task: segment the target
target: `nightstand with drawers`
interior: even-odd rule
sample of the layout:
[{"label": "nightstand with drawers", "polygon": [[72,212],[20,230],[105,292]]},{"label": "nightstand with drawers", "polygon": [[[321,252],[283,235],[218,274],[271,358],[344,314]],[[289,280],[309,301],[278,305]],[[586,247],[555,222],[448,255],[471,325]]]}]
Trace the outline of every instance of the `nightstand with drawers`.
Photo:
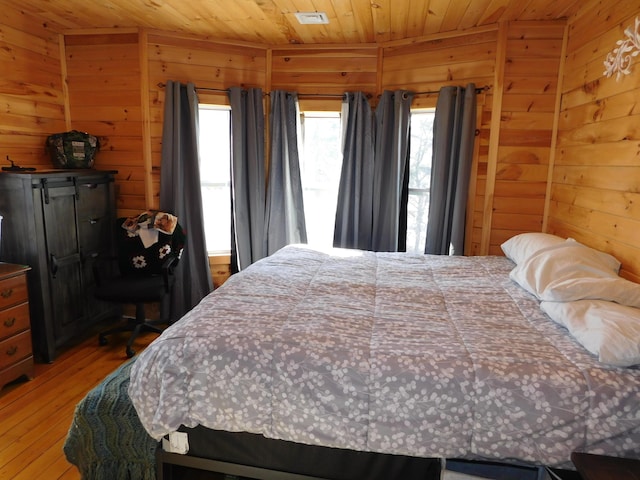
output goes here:
[{"label": "nightstand with drawers", "polygon": [[34,363],[33,358],[27,282],[26,273],[31,268],[26,266],[0,262],[0,388],[12,381],[24,376],[32,378],[34,374]]}]

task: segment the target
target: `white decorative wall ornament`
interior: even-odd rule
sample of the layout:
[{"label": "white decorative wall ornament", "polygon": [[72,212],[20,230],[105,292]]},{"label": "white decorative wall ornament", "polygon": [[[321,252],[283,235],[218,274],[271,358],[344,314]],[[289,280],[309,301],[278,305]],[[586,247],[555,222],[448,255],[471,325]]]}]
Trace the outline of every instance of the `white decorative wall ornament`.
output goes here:
[{"label": "white decorative wall ornament", "polygon": [[628,38],[615,42],[619,46],[612,51],[608,53],[604,62],[605,68],[604,74],[609,78],[616,72],[616,80],[619,81],[622,75],[627,75],[631,73],[631,66],[632,58],[640,55],[640,17],[636,17],[635,24],[635,30],[630,26],[625,29],[624,34]]}]

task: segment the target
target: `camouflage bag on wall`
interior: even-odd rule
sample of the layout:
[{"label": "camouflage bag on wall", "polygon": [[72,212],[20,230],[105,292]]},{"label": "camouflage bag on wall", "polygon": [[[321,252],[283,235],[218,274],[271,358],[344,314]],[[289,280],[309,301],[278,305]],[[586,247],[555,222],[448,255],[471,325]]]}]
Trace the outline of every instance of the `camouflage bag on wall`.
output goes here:
[{"label": "camouflage bag on wall", "polygon": [[72,131],[54,134],[47,137],[46,143],[46,147],[56,168],[75,169],[84,169],[93,167],[96,153],[100,147],[99,139],[95,136],[75,130]]}]

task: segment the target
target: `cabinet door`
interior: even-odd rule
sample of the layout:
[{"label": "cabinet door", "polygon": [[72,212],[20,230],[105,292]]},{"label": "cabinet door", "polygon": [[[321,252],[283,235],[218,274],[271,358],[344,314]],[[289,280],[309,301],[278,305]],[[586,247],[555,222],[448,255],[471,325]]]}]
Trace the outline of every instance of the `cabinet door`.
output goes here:
[{"label": "cabinet door", "polygon": [[43,205],[44,228],[48,253],[51,306],[53,321],[53,327],[56,345],[60,345],[74,335],[85,316],[84,305],[84,294],[82,286],[82,268],[76,223],[76,189],[74,185],[56,184],[52,182],[48,184],[48,188],[43,191],[44,198]]},{"label": "cabinet door", "polygon": [[[83,267],[83,280],[86,302],[86,310],[89,321],[113,311],[113,304],[96,300],[94,296],[95,282],[93,269],[95,263],[99,260],[101,268],[109,265],[108,259],[114,254],[112,251],[114,220],[111,191],[111,183],[108,176],[78,178],[77,218],[78,223],[79,242]],[[102,272],[107,278],[111,274]]]}]

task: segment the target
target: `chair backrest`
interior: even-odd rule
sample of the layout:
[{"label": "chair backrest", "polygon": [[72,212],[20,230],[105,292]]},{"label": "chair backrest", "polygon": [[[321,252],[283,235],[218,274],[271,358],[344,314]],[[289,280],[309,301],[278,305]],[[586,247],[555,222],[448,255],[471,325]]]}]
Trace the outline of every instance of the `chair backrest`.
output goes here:
[{"label": "chair backrest", "polygon": [[158,241],[146,247],[139,236],[131,233],[122,226],[127,218],[118,218],[116,225],[116,246],[119,268],[122,275],[140,275],[144,276],[161,274],[163,266],[169,256],[179,259],[184,248],[186,235],[180,224],[176,224],[174,231],[171,235],[158,231]]}]

